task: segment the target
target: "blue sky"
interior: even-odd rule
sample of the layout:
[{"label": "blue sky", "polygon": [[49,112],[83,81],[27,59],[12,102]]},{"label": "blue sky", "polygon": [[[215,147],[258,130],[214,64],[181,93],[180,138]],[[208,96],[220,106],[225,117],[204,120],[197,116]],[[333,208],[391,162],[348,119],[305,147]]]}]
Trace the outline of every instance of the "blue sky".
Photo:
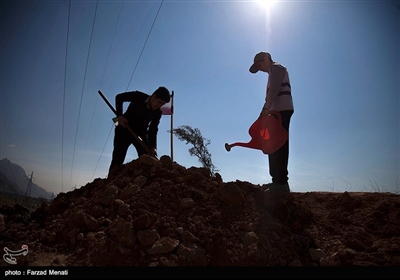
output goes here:
[{"label": "blue sky", "polygon": [[[83,186],[97,178],[105,178],[111,159],[113,135],[113,114],[96,92],[100,89],[113,105],[116,93],[138,89],[150,94],[161,85],[175,92],[173,126],[187,125],[199,129],[203,137],[212,141],[208,147],[212,160],[225,182],[239,180],[259,184],[269,183],[268,157],[258,150],[236,147],[227,153],[224,143],[251,141],[247,130],[258,116],[263,105],[268,74],[264,73],[251,74],[248,70],[257,51],[269,51],[274,59],[289,68],[295,110],[290,129],[289,183],[293,192],[322,191],[400,191],[399,145],[400,41],[400,1],[275,1],[267,6],[264,1],[1,1],[0,159],[7,158],[23,167],[28,175],[33,171],[35,183],[55,193]],[[188,154],[190,146],[174,137],[173,160],[186,167],[201,166],[197,158]],[[170,134],[171,116],[162,116],[158,139],[158,155],[170,155]],[[132,146],[127,154],[126,163],[138,157]]]}]

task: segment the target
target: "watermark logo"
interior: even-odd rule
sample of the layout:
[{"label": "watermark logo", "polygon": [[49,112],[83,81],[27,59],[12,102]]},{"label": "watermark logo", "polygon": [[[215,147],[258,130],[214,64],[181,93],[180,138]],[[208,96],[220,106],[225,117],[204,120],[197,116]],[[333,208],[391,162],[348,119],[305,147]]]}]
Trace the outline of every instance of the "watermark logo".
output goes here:
[{"label": "watermark logo", "polygon": [[6,247],[4,249],[5,253],[3,256],[3,258],[7,263],[12,264],[17,264],[17,260],[16,260],[15,256],[24,255],[25,257],[28,253],[28,246],[26,245],[22,245],[22,249],[15,251],[11,250]]}]

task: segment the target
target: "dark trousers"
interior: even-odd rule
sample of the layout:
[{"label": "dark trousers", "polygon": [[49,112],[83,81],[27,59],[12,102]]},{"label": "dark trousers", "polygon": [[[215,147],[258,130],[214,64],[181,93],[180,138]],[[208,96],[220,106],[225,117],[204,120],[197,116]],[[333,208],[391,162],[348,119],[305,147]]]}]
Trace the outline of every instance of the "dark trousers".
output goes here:
[{"label": "dark trousers", "polygon": [[[272,178],[272,183],[282,184],[286,184],[288,181],[288,169],[289,147],[289,137],[286,142],[280,149],[273,153],[268,155],[269,163],[269,171]],[[289,127],[290,121],[293,111],[279,111],[282,118],[282,125],[289,133]]]},{"label": "dark trousers", "polygon": [[[129,146],[132,144],[136,149],[139,158],[142,154],[147,154],[146,150],[143,147],[132,135],[127,129],[119,125],[115,127],[115,133],[114,137],[112,159],[109,169],[109,175],[112,168],[116,166],[121,166],[124,162]],[[142,140],[146,140],[143,137]]]}]

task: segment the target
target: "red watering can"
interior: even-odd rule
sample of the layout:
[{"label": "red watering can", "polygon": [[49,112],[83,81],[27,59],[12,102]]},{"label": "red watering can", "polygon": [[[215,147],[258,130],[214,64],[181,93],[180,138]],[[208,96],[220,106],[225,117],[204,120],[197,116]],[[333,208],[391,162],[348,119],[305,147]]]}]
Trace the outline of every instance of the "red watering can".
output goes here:
[{"label": "red watering can", "polygon": [[288,139],[288,132],[283,128],[281,116],[278,111],[269,111],[269,115],[259,118],[253,123],[249,129],[249,133],[252,139],[248,143],[238,142],[231,144],[225,143],[225,149],[229,152],[233,146],[239,146],[256,149],[262,150],[263,154],[270,154],[275,152],[285,144]]}]

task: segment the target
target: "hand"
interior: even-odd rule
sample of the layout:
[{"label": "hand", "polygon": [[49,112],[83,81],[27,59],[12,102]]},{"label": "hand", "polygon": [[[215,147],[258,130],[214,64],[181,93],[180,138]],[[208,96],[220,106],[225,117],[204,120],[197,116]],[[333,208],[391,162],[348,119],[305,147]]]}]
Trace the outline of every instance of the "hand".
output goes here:
[{"label": "hand", "polygon": [[156,148],[150,148],[149,153],[149,155],[153,157],[157,157],[157,152]]},{"label": "hand", "polygon": [[260,114],[259,118],[261,118],[265,116],[268,116],[269,114],[269,110],[265,108],[263,108]]},{"label": "hand", "polygon": [[118,124],[125,128],[126,128],[126,127],[128,124],[128,120],[123,116],[119,116],[118,119]]}]

